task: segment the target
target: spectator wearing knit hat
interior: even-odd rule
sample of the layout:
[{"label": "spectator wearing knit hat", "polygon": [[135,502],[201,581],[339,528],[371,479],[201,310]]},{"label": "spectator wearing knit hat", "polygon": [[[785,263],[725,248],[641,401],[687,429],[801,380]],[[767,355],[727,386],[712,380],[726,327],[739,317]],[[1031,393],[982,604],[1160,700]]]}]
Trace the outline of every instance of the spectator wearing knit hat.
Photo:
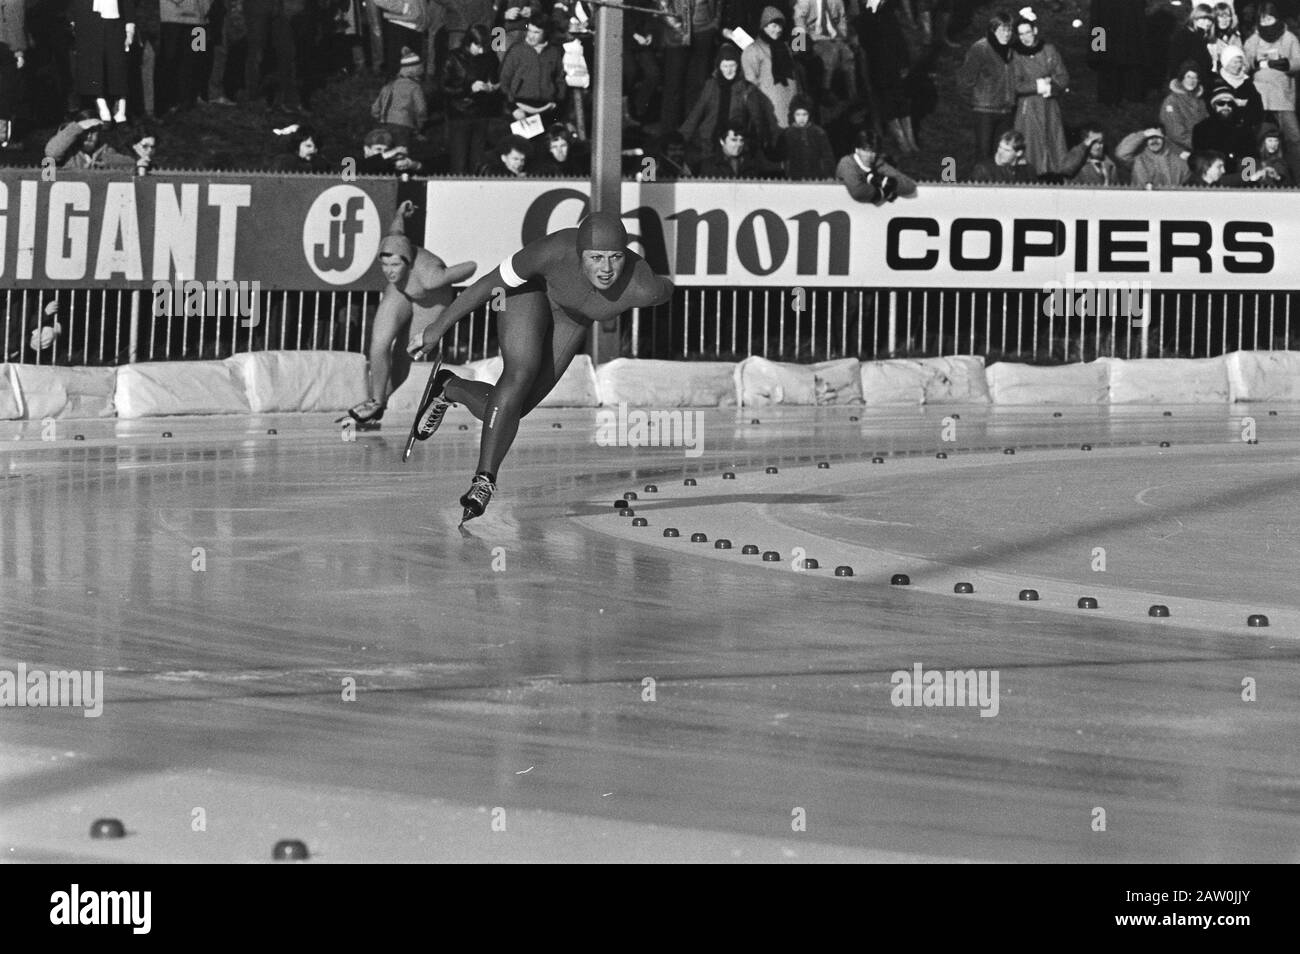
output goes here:
[{"label": "spectator wearing knit hat", "polygon": [[422,51],[426,46],[429,23],[428,0],[369,0],[381,9],[384,61],[390,70],[402,59],[405,50]]},{"label": "spectator wearing knit hat", "polygon": [[1245,55],[1244,51],[1234,45],[1224,48],[1220,56],[1221,62],[1217,81],[1212,88],[1212,93],[1224,88],[1231,90],[1235,98],[1239,119],[1254,130],[1263,121],[1264,113],[1263,101],[1258,89],[1247,73]]},{"label": "spectator wearing knit hat", "polygon": [[804,95],[796,95],[792,101],[790,109],[790,125],[779,134],[774,154],[780,159],[786,178],[793,181],[804,180],[824,180],[834,178],[835,158],[826,132],[812,121],[813,103]]},{"label": "spectator wearing knit hat", "polygon": [[1252,155],[1256,147],[1254,129],[1242,121],[1233,89],[1220,85],[1211,96],[1211,114],[1193,129],[1192,143],[1194,152],[1212,151],[1222,157],[1227,173],[1237,173],[1241,160]]},{"label": "spectator wearing knit hat", "polygon": [[1300,42],[1286,27],[1275,2],[1263,2],[1258,7],[1258,29],[1246,40],[1245,51],[1248,66],[1253,70],[1253,83],[1260,94],[1263,108],[1272,122],[1276,123],[1286,147],[1286,155],[1293,174],[1300,173],[1300,127],[1296,114],[1296,74],[1300,72]]},{"label": "spectator wearing knit hat", "polygon": [[1147,189],[1169,188],[1183,185],[1188,175],[1188,165],[1180,156],[1178,148],[1167,140],[1164,131],[1158,127],[1151,127],[1130,134],[1122,139],[1115,151],[1116,159],[1131,168],[1130,183],[1135,187]]},{"label": "spectator wearing knit hat", "polygon": [[1169,93],[1162,102],[1160,109],[1160,122],[1170,146],[1177,150],[1181,158],[1187,160],[1192,149],[1192,133],[1195,126],[1209,115],[1199,69],[1194,61],[1188,60],[1182,63],[1178,75],[1169,81]]},{"label": "spectator wearing knit hat", "polygon": [[409,49],[403,49],[398,76],[383,87],[372,105],[372,117],[393,134],[395,146],[409,147],[413,136],[424,126],[428,118],[426,101],[419,79],[423,70],[421,56]]},{"label": "spectator wearing knit hat", "polygon": [[773,128],[784,128],[788,124],[789,104],[799,90],[794,61],[785,35],[786,19],[777,8],[769,6],[762,11],[760,35],[742,52],[741,63],[745,79],[755,87],[764,98],[766,118]]}]

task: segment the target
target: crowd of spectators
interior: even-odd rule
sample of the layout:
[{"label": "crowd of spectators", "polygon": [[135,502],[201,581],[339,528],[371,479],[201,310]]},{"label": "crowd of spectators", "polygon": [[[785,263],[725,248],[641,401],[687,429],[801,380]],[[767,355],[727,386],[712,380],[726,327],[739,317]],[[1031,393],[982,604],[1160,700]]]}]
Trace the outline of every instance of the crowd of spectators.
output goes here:
[{"label": "crowd of spectators", "polygon": [[[946,74],[965,101],[973,159],[958,170],[961,180],[1163,187],[1190,182],[1239,185],[1292,184],[1300,171],[1300,127],[1294,109],[1300,47],[1292,28],[1298,0],[1239,0],[1212,5],[1151,0],[1072,0],[1086,17],[1099,104],[1143,103],[1151,112],[1140,128],[1108,131],[1097,126],[1040,14],[1065,9],[1065,0],[1012,10],[970,0],[625,0],[622,113],[628,172],[664,180],[691,177],[843,181],[851,193],[886,202],[901,193],[844,179],[870,154],[872,179],[902,183],[901,169],[921,149],[919,120],[936,94],[935,76]],[[0,0],[0,148],[24,125],[63,118],[44,154],[59,164],[149,172],[158,144],[157,128],[191,109],[240,108],[267,113],[266,128],[276,127],[263,167],[284,171],[337,171],[351,161],[359,174],[445,173],[510,177],[587,175],[592,117],[590,8],[572,0],[232,0]],[[365,137],[354,143],[313,122],[313,102],[327,78],[345,72],[382,76]],[[1152,26],[1156,7],[1186,16],[1165,40]],[[986,35],[963,51],[952,31],[987,22]],[[1163,46],[1163,63],[1152,65],[1152,46]]]},{"label": "crowd of spectators", "polygon": [[[1290,186],[1300,173],[1300,129],[1296,115],[1296,74],[1300,72],[1300,45],[1285,18],[1296,14],[1295,4],[1265,0],[1240,5],[1192,3],[1167,43],[1163,79],[1167,92],[1151,114],[1151,124],[1126,133],[1114,144],[1097,124],[1084,124],[1077,145],[1067,147],[1066,118],[1061,103],[1072,82],[1061,55],[1041,31],[1034,10],[1024,7],[1015,16],[1000,10],[990,18],[986,35],[968,50],[957,79],[971,102],[974,134],[982,157],[968,178],[980,182],[1070,182],[1093,186],[1129,185],[1150,189],[1177,186]],[[1125,0],[1091,0],[1098,101],[1113,106],[1125,100],[1146,104],[1146,18],[1142,3]]]}]

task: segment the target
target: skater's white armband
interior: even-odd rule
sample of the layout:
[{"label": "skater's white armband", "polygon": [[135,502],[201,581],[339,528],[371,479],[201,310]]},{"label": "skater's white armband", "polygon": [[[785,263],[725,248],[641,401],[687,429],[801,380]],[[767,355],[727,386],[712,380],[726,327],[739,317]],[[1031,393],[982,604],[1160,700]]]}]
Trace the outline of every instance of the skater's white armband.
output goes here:
[{"label": "skater's white armband", "polygon": [[512,257],[507,257],[499,266],[499,272],[505,285],[512,288],[517,288],[525,284],[526,280],[520,276],[514,269],[512,263]]}]

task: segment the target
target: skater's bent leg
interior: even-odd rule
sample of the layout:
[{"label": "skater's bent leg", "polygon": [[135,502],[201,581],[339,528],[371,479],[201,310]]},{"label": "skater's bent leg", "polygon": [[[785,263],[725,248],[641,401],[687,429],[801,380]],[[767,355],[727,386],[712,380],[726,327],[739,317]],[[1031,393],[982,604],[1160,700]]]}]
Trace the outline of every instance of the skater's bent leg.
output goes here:
[{"label": "skater's bent leg", "polygon": [[526,416],[553,390],[586,340],[587,328],[558,312],[553,318],[549,361],[543,360],[542,366],[533,383],[532,388],[525,402],[521,417]]},{"label": "skater's bent leg", "polygon": [[447,399],[452,402],[464,405],[477,419],[484,420],[487,404],[494,387],[484,382],[475,381],[454,377],[447,385],[444,392]]},{"label": "skater's bent leg", "polygon": [[412,310],[410,300],[389,287],[385,292],[376,312],[369,351],[370,371],[370,397],[384,404],[389,392],[389,378],[391,366],[391,350],[395,339],[411,318]]},{"label": "skater's bent leg", "polygon": [[510,298],[499,319],[498,333],[503,361],[502,375],[485,401],[478,471],[495,476],[516,435],[519,421],[538,374],[550,349],[552,324],[550,304],[544,293],[531,292]]}]

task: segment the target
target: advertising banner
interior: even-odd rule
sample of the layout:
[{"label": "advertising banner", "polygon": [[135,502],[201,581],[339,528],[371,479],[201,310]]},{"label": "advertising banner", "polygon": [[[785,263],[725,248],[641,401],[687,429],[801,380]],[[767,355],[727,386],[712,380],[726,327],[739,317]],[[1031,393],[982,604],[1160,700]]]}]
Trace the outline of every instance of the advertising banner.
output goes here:
[{"label": "advertising banner", "polygon": [[[621,204],[634,248],[681,286],[1049,289],[1089,283],[1120,283],[1154,289],[1263,291],[1295,289],[1300,251],[1300,216],[1280,214],[1294,194],[1263,190],[1157,191],[921,185],[918,196],[881,207],[854,203],[840,185],[827,183],[625,182]],[[384,287],[375,259],[380,240],[394,217],[398,183],[385,178],[341,182],[326,178],[261,175],[161,175],[138,178],[59,171],[51,182],[38,170],[0,172],[0,288],[149,288],[158,282],[258,282],[263,290],[370,290]],[[587,208],[587,183],[559,180],[446,179],[426,182],[424,245],[448,262],[475,260],[482,275],[531,240],[577,223]]]},{"label": "advertising banner", "polygon": [[[622,211],[636,251],[681,286],[811,286],[1038,289],[1089,282],[1184,290],[1289,290],[1300,284],[1300,215],[1282,215],[1295,193],[1260,190],[1141,190],[1027,187],[1017,188],[921,184],[917,196],[880,207],[856,203],[839,184],[691,182],[623,184]],[[559,181],[446,180],[429,182],[425,245],[448,261],[475,260],[483,273],[524,244],[551,231],[576,225],[587,206],[587,183]]]},{"label": "advertising banner", "polygon": [[263,290],[355,290],[383,288],[383,279],[375,260],[379,244],[396,211],[397,180],[369,179],[348,182],[312,177],[256,175],[159,175],[136,178],[105,173],[56,172],[49,182],[40,170],[4,170],[0,175],[0,288],[151,288],[155,282],[185,281],[259,283]]}]

